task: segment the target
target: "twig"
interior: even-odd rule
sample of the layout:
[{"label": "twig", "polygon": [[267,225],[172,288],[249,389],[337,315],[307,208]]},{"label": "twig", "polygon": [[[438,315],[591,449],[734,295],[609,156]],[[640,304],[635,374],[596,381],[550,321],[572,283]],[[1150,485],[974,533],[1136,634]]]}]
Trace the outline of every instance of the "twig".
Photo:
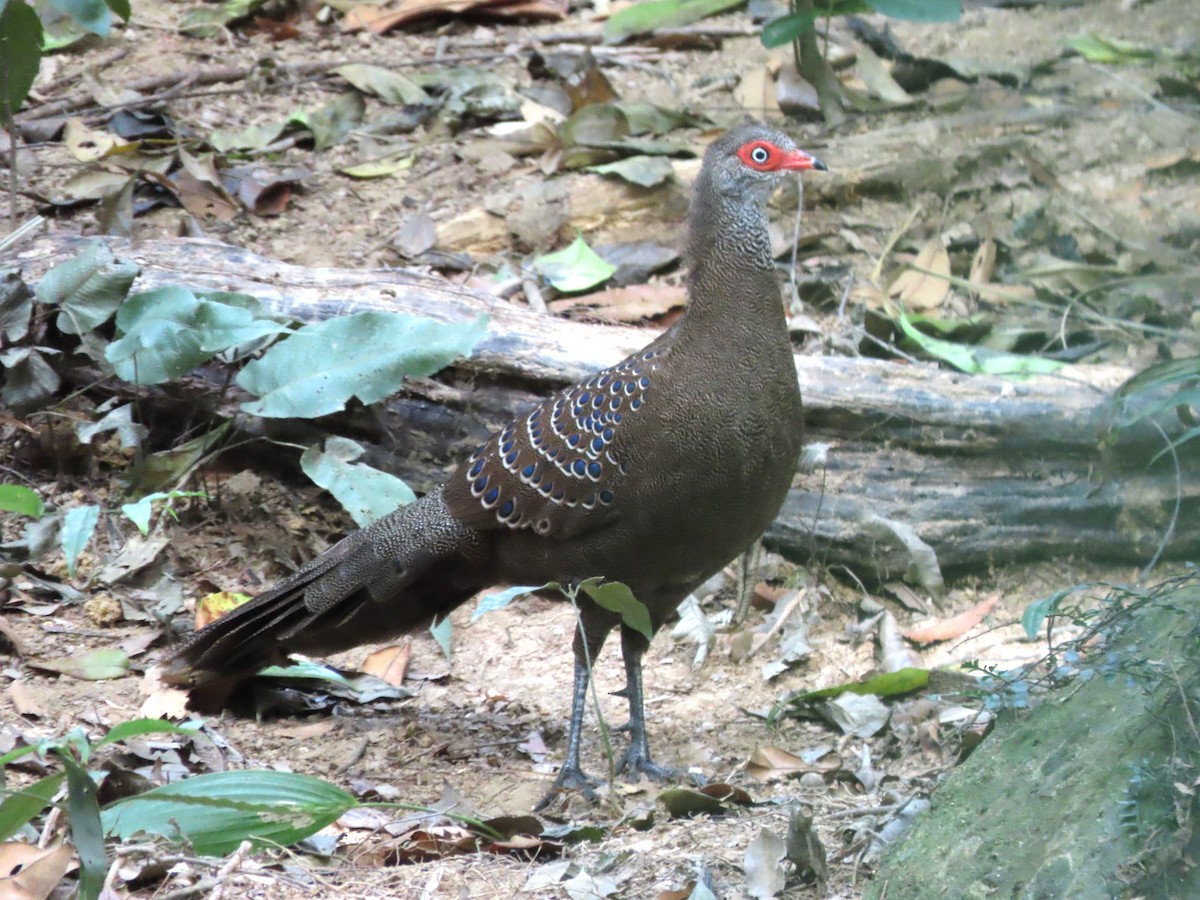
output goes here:
[{"label": "twig", "polygon": [[216,874],[217,885],[209,895],[208,900],[221,900],[225,884],[232,872],[241,865],[252,846],[250,840],[243,840],[227,861]]}]

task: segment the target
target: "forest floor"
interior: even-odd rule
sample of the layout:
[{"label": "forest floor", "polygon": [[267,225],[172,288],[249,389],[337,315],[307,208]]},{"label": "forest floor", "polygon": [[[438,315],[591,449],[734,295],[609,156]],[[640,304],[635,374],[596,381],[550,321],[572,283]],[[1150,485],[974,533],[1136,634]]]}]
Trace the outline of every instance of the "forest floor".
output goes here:
[{"label": "forest floor", "polygon": [[[968,9],[956,24],[889,23],[906,52],[978,79],[944,78],[911,88],[913,102],[853,114],[836,130],[811,121],[786,126],[832,170],[805,183],[803,266],[808,275],[833,272],[834,290],[802,297],[808,324],[801,353],[855,352],[879,294],[871,289],[880,260],[910,259],[932,237],[954,250],[955,270],[987,238],[1002,245],[996,278],[1016,278],[1050,256],[1116,272],[1195,250],[1200,231],[1196,119],[1158,99],[1175,70],[1168,53],[1123,66],[1064,53],[1067,38],[1089,34],[1194,54],[1200,31],[1192,0]],[[919,700],[896,702],[890,724],[868,738],[842,733],[826,722],[787,719],[770,728],[761,714],[790,692],[845,683],[877,670],[877,646],[858,626],[882,603],[908,627],[928,618],[813,563],[772,561],[771,584],[803,591],[798,609],[812,653],[769,680],[729,633],[693,668],[695,645],[661,633],[645,660],[651,743],[659,760],[745,789],[756,804],[726,815],[673,819],[659,806],[652,825],[644,827],[660,785],[620,786],[603,806],[568,801],[558,816],[603,824],[602,840],[566,845],[559,863],[500,853],[418,857],[396,846],[413,835],[402,814],[349,817],[329,828],[342,842],[331,857],[297,852],[252,854],[227,873],[226,897],[588,896],[677,897],[703,873],[718,898],[749,895],[746,850],[763,829],[782,835],[797,802],[811,809],[829,864],[823,884],[792,879],[780,896],[856,898],[872,872],[869,838],[904,799],[927,795],[958,757],[957,724]],[[40,211],[71,232],[125,231],[136,241],[198,233],[306,267],[426,265],[456,278],[517,272],[532,254],[560,248],[581,229],[592,246],[655,240],[675,247],[683,227],[677,193],[637,211],[593,209],[582,220],[563,197],[606,188],[595,173],[555,173],[552,155],[511,152],[477,108],[456,121],[440,115],[413,129],[375,127],[390,109],[369,97],[361,121],[327,147],[287,138],[252,160],[278,174],[305,170],[270,215],[214,213],[212,196],[180,206],[140,192],[101,207],[86,201],[100,170],[78,142],[52,137],[21,149],[12,224]],[[708,117],[708,126],[673,132],[698,151],[714,131],[748,114],[783,122],[769,83],[790,54],[762,47],[744,10],[703,21],[689,40],[597,45],[600,24],[586,7],[544,24],[442,15],[389,33],[346,32],[317,5],[199,39],[179,33],[185,5],[146,0],[111,38],[46,58],[34,92],[42,104],[87,92],[103,108],[138,80],[194,72],[197,80],[161,98],[179,134],[200,135],[283,121],[303,108],[311,112],[351,90],[345,81],[313,69],[299,76],[290,67],[338,61],[392,65],[412,78],[463,66],[483,70],[510,98],[535,83],[530,56],[576,63],[586,45],[617,97]],[[571,606],[533,598],[472,621],[468,606],[455,613],[452,660],[425,633],[411,638],[407,701],[330,705],[309,715],[207,718],[217,757],[186,742],[144,743],[123,764],[131,768],[275,767],[331,779],[356,794],[486,816],[526,815],[549,786],[564,749],[574,615]],[[125,647],[139,669],[152,667],[167,649],[159,623],[129,618],[130,583],[97,583],[107,554],[84,551],[73,579],[60,561],[41,564],[41,573],[86,591],[88,603],[68,603],[20,576],[0,582],[0,611],[21,646],[0,668],[0,734],[9,746],[83,726],[93,733],[141,714],[177,714],[156,688],[133,676],[99,682],[59,676],[29,665],[102,647]],[[181,612],[212,591],[258,591],[353,527],[327,495],[307,483],[218,461],[190,487],[210,493],[155,531],[165,542],[135,587],[174,583]],[[1076,583],[1133,581],[1139,572],[1089,561],[1083,547],[1078,557],[959,574],[931,616],[946,619],[996,597],[985,619],[954,639],[913,650],[923,667],[977,664],[1007,670],[1042,657],[1047,644],[1026,639],[1019,618],[1030,603]],[[129,456],[114,440],[33,459],[4,459],[4,479],[31,483],[49,504],[118,501]],[[181,858],[169,874],[151,874],[139,849],[116,847],[124,863],[113,885],[120,896],[164,897],[213,872],[210,862]],[[1105,346],[1092,358],[1139,368],[1196,337],[1194,312],[1174,339],[1088,326]],[[620,654],[614,640],[595,665],[606,720],[622,722]],[[990,312],[1029,333],[1055,334],[1060,315],[1024,307]],[[806,767],[837,758],[825,775],[800,778],[749,761],[758,750]],[[646,322],[647,340],[672,312],[647,292],[637,312],[612,315]],[[349,177],[345,167],[378,159],[407,160],[386,177]],[[929,313],[964,319],[979,309],[966,294],[947,296]],[[586,769],[607,769],[594,717],[586,732]],[[863,45],[836,19],[830,41],[847,58]],[[795,190],[779,201],[780,242],[790,241]],[[759,627],[779,589],[764,588],[748,626]],[[345,668],[360,668],[373,647],[335,657]],[[868,92],[880,82],[850,67],[845,77]],[[92,138],[106,127],[94,110],[79,113]],[[727,588],[705,604],[709,614],[732,603]],[[15,539],[21,524],[6,516],[2,538]],[[571,185],[547,200],[546,182]],[[658,281],[678,285],[679,269],[669,269]]]}]

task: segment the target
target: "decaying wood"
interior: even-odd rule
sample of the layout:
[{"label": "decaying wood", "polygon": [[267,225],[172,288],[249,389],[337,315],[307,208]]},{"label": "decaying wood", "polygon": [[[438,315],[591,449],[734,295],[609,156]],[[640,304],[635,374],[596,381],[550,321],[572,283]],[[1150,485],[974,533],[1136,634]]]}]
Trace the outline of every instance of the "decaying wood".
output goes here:
[{"label": "decaying wood", "polygon": [[[1112,390],[1132,373],[1119,367],[1076,365],[1057,377],[1042,376],[1022,381],[957,374],[929,365],[801,354],[795,359],[807,409],[809,449],[824,449],[824,465],[800,475],[766,541],[793,558],[847,566],[867,579],[895,579],[912,565],[912,533],[933,548],[944,571],[1068,555],[1108,562],[1145,563],[1176,519],[1168,558],[1193,558],[1200,547],[1200,482],[1196,451],[1185,445],[1178,472],[1169,453],[1147,470],[1145,463],[1163,444],[1163,436],[1152,424],[1127,430],[1102,452]],[[340,431],[374,447],[373,457],[423,489],[439,482],[469,447],[536,397],[618,360],[651,339],[648,329],[571,322],[540,313],[428,276],[396,270],[307,269],[210,241],[153,241],[136,244],[106,238],[116,254],[141,266],[135,291],[176,283],[198,290],[237,290],[259,297],[271,311],[307,321],[379,308],[458,323],[489,315],[489,333],[470,359],[390,400],[382,410],[359,410],[313,422],[248,422],[245,427],[309,441]],[[85,242],[76,236],[46,235],[0,256],[0,267],[18,266],[31,284],[50,267],[77,254]],[[179,386],[189,404],[226,411],[230,404],[201,378]],[[1184,429],[1170,415],[1157,422],[1169,437]]]}]

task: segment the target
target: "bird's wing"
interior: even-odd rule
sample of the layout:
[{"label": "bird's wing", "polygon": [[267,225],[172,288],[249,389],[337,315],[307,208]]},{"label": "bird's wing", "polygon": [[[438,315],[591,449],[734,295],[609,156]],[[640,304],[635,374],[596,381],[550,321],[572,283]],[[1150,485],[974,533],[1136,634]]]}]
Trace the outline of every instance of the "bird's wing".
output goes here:
[{"label": "bird's wing", "polygon": [[653,402],[656,376],[670,348],[660,340],[612,367],[550,397],[482,444],[455,472],[445,487],[445,501],[453,517],[476,529],[528,529],[547,537],[567,538],[584,533],[620,515],[623,489],[629,484],[629,463],[622,451],[636,441],[636,432],[648,426],[644,408]]}]

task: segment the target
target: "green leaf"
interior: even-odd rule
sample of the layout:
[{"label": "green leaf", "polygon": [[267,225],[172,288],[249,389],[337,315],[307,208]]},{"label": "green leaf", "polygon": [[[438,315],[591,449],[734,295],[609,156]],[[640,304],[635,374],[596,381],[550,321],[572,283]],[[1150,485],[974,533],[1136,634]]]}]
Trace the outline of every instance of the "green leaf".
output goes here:
[{"label": "green leaf", "polygon": [[131,296],[118,310],[116,322],[119,337],[106,348],[105,356],[120,377],[129,382],[144,385],[160,384],[182,376],[219,352],[286,331],[285,327],[271,320],[256,318],[257,301],[243,294],[197,295],[183,286],[167,286]]},{"label": "green leaf", "polygon": [[0,843],[7,841],[44,809],[48,806],[65,777],[62,772],[44,777],[26,787],[14,790],[0,801]]},{"label": "green leaf", "polygon": [[238,131],[216,129],[209,135],[209,142],[213,149],[223,154],[231,151],[248,150],[262,150],[280,138],[288,126],[287,122],[272,123],[251,125]]},{"label": "green leaf", "polygon": [[928,336],[915,327],[905,313],[898,311],[895,320],[907,338],[917,345],[929,356],[939,359],[964,372],[975,374],[984,374],[1021,377],[1031,375],[1053,373],[1064,367],[1065,363],[1047,358],[993,350],[983,347],[974,347],[955,343]]},{"label": "green leaf", "polygon": [[362,123],[365,113],[365,102],[361,94],[354,92],[349,92],[333,99],[319,109],[303,117],[303,126],[312,133],[314,141],[314,149],[319,152],[342,141],[351,131]]},{"label": "green leaf", "polygon": [[121,508],[123,514],[132,520],[143,535],[148,534],[150,522],[153,511],[153,503],[161,501],[167,501],[166,508],[170,512],[173,501],[177,499],[192,497],[203,497],[207,496],[204,492],[194,491],[173,491],[169,492],[154,492],[143,497],[135,503],[123,504]]},{"label": "green leaf", "polygon": [[605,281],[615,273],[616,268],[597,255],[579,235],[572,244],[562,250],[534,258],[533,266],[556,289],[563,292],[577,292],[587,290]]},{"label": "green leaf", "polygon": [[194,7],[185,12],[180,21],[180,31],[188,37],[199,38],[215,38],[221,36],[224,26],[249,15],[258,7],[264,5],[265,0],[227,0],[216,6],[204,6]]},{"label": "green leaf", "polygon": [[604,43],[618,43],[634,35],[650,33],[660,28],[685,26],[741,5],[745,0],[650,0],[620,10],[607,20],[603,28]]},{"label": "green leaf", "polygon": [[438,644],[447,659],[451,659],[451,644],[452,626],[449,617],[444,617],[440,620],[436,620],[430,625],[429,632]]},{"label": "green leaf", "polygon": [[911,21],[932,22],[957,21],[961,16],[961,5],[959,0],[866,0],[866,5],[883,14],[892,18]]},{"label": "green leaf", "polygon": [[111,27],[111,14],[109,6],[102,0],[47,0],[49,5],[71,17],[82,28],[100,37],[106,37]]},{"label": "green leaf", "polygon": [[128,22],[131,16],[131,11],[130,0],[106,0],[107,4],[111,11],[124,20]]},{"label": "green leaf", "polygon": [[0,81],[0,124],[10,123],[13,114],[18,111],[26,98],[38,72],[42,53],[43,31],[39,18],[31,7],[20,0],[9,0],[0,7],[0,64],[3,68],[3,77]]},{"label": "green leaf", "polygon": [[817,12],[803,12],[780,17],[769,22],[764,26],[760,38],[761,42],[765,47],[772,48],[790,43],[812,28],[818,16]]},{"label": "green leaf", "polygon": [[415,155],[409,152],[401,152],[373,160],[369,160],[341,168],[337,171],[350,177],[361,179],[369,179],[387,177],[411,169],[415,159]]},{"label": "green leaf", "polygon": [[653,631],[649,612],[645,605],[638,601],[627,586],[619,582],[603,582],[599,577],[582,581],[577,588],[582,591],[599,606],[621,616],[623,624],[637,631],[649,640],[653,639]]},{"label": "green leaf", "polygon": [[1080,589],[1078,585],[1060,590],[1048,597],[1031,603],[1026,609],[1022,616],[1021,623],[1027,635],[1031,640],[1037,638],[1043,621],[1049,616],[1055,613],[1063,600],[1073,593]]},{"label": "green leaf", "polygon": [[0,510],[14,513],[35,518],[40,518],[44,511],[44,505],[39,495],[31,489],[23,486],[11,484],[0,484]]},{"label": "green leaf", "polygon": [[470,618],[472,623],[487,613],[495,611],[506,607],[516,600],[543,590],[558,586],[552,583],[539,586],[513,586],[498,592],[487,594],[480,599]]},{"label": "green leaf", "polygon": [[903,695],[926,687],[929,679],[929,670],[912,666],[853,682],[845,683],[818,690],[805,692],[790,698],[788,702],[794,704],[833,698],[845,693],[891,697]]},{"label": "green leaf", "polygon": [[1162,52],[1147,45],[1090,34],[1068,37],[1064,42],[1067,47],[1092,62],[1106,64],[1122,64],[1152,60],[1162,56]]},{"label": "green leaf", "polygon": [[178,724],[163,719],[141,718],[121,723],[109,729],[107,733],[93,744],[94,748],[121,741],[150,734],[170,734],[193,737],[199,734],[204,724],[202,720],[193,720]]},{"label": "green leaf", "polygon": [[428,319],[385,312],[366,312],[308,325],[273,346],[263,357],[248,364],[237,377],[237,385],[260,399],[242,404],[245,412],[266,417],[315,417],[342,410],[350,397],[358,397],[365,405],[384,399],[399,388],[405,376],[420,377],[430,375],[471,350],[486,333],[487,318],[482,316],[470,324],[444,324]]},{"label": "green leaf", "polygon": [[668,160],[661,157],[638,155],[625,158],[611,163],[587,167],[588,171],[606,175],[615,175],[626,181],[644,187],[653,187],[666,181],[674,176],[674,168]]},{"label": "green leaf", "polygon": [[35,296],[42,303],[59,306],[62,311],[57,319],[56,327],[65,333],[78,335],[90,331],[109,319],[125,297],[139,269],[132,263],[118,262],[106,245],[94,240],[78,256],[56,266],[46,273],[37,285]]},{"label": "green leaf", "polygon": [[0,336],[6,337],[11,345],[19,341],[28,334],[33,308],[33,294],[15,269],[0,270]]},{"label": "green leaf", "polygon": [[220,856],[232,852],[245,839],[257,845],[287,846],[310,836],[359,804],[352,796],[336,786],[311,776],[264,770],[222,772],[198,775],[127,798],[105,808],[100,816],[106,834],[126,841],[141,833],[190,842],[197,854]]},{"label": "green leaf", "polygon": [[400,73],[384,67],[364,64],[348,64],[332,69],[333,73],[341,76],[359,90],[376,96],[386,103],[405,105],[430,105],[433,101],[423,88]]},{"label": "green leaf", "polygon": [[76,564],[79,555],[87,544],[99,520],[100,507],[95,504],[70,509],[66,513],[63,520],[61,540],[70,578],[74,577]]},{"label": "green leaf", "polygon": [[415,500],[415,494],[404,481],[393,475],[353,461],[364,453],[362,446],[351,440],[335,436],[326,439],[324,451],[317,445],[310,446],[301,457],[301,469],[319,486],[328,490],[349,513],[360,528]]},{"label": "green leaf", "polygon": [[82,680],[92,681],[109,680],[122,677],[128,673],[130,661],[128,655],[122,650],[111,648],[101,648],[73,656],[38,661],[30,664],[36,668],[55,672]]},{"label": "green leaf", "polygon": [[88,772],[75,757],[69,747],[54,747],[64,767],[68,783],[67,805],[72,839],[80,860],[78,897],[82,900],[94,900],[99,897],[106,876],[107,864],[96,786]]}]

